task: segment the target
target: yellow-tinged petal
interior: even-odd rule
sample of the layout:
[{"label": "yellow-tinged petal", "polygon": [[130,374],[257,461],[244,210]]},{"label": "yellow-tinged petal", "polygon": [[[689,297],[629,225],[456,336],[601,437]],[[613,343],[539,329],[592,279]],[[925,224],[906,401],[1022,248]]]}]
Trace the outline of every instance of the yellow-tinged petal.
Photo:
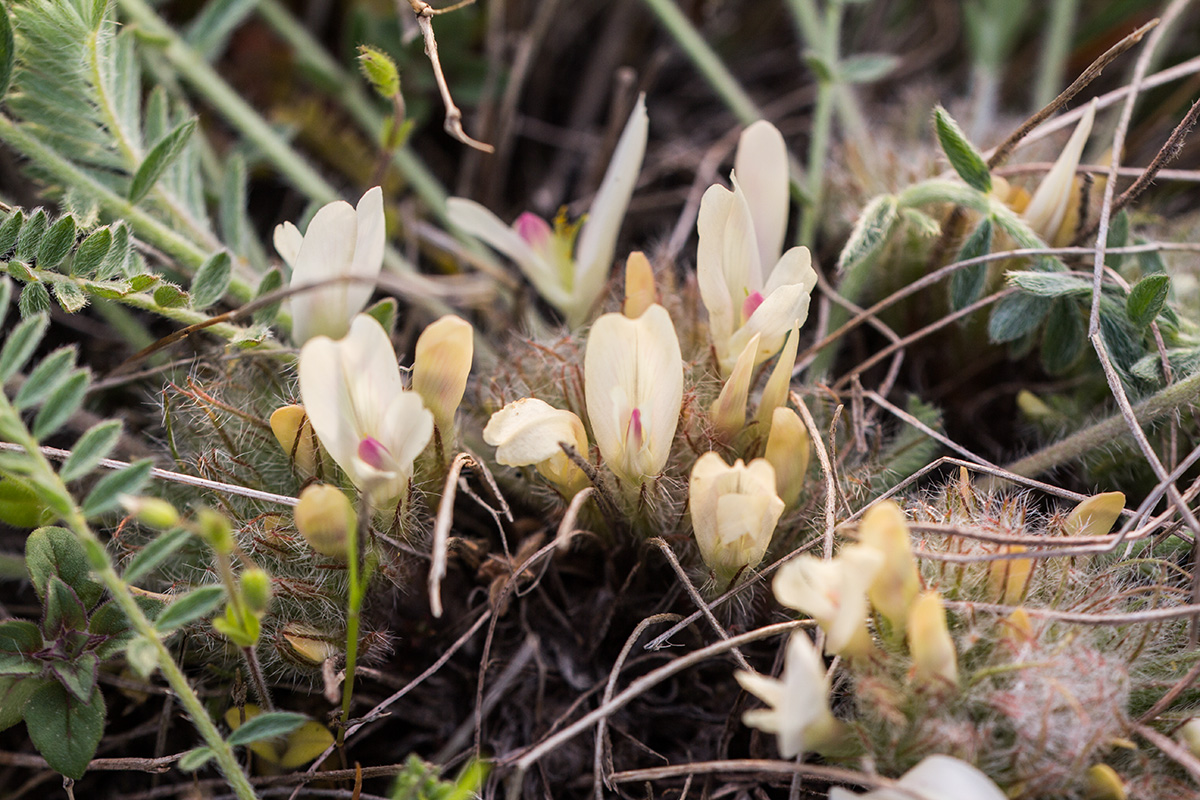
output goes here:
[{"label": "yellow-tinged petal", "polygon": [[413,390],[419,394],[427,408],[433,413],[435,422],[444,439],[450,436],[454,427],[454,417],[463,396],[472,364],[474,331],[471,324],[454,315],[447,315],[427,326],[418,339],[415,349],[412,383]]},{"label": "yellow-tinged petal", "polygon": [[523,398],[507,405],[491,417],[483,432],[484,442],[497,447],[496,458],[498,463],[508,466],[536,465],[540,473],[567,494],[572,495],[587,484],[587,477],[564,453],[560,443],[572,444],[583,458],[587,458],[589,447],[583,423],[575,413],[554,408],[544,401],[534,398]]},{"label": "yellow-tinged petal", "polygon": [[774,409],[770,423],[770,429],[764,457],[775,469],[777,493],[787,507],[794,507],[803,488],[810,458],[811,445],[807,428],[793,409],[782,406]]},{"label": "yellow-tinged petal", "polygon": [[584,366],[586,407],[595,440],[606,464],[618,478],[634,487],[661,472],[669,456],[682,404],[683,362],[675,328],[666,309],[655,303],[635,320],[616,313],[602,315],[593,325],[587,343]]},{"label": "yellow-tinged petal", "polygon": [[273,433],[282,448],[289,456],[302,476],[309,477],[315,473],[317,457],[317,442],[311,425],[308,420],[303,406],[293,404],[275,409],[270,418],[270,425]]},{"label": "yellow-tinged petal", "polygon": [[921,586],[916,563],[912,552],[909,530],[903,513],[897,504],[889,500],[873,506],[864,516],[859,531],[859,538],[864,545],[875,548],[884,555],[884,566],[876,576],[869,590],[871,603],[897,630],[904,625],[911,605]]},{"label": "yellow-tinged petal", "polygon": [[877,550],[864,545],[851,545],[843,548],[832,561],[803,555],[783,566],[778,572],[772,586],[776,599],[783,605],[810,615],[826,633],[825,652],[850,656],[864,656],[872,647],[866,627],[868,608],[867,590],[883,565],[884,556]]},{"label": "yellow-tinged petal", "polygon": [[1200,758],[1200,717],[1193,717],[1180,728],[1177,735],[1179,739],[1195,757]]},{"label": "yellow-tinged petal", "polygon": [[746,466],[740,459],[731,467],[716,452],[707,452],[699,458],[693,468],[689,483],[689,503],[694,532],[703,560],[722,584],[726,585],[744,570],[756,567],[764,556],[785,505],[776,495],[774,469],[763,459],[756,459]]},{"label": "yellow-tinged petal", "polygon": [[1126,800],[1127,794],[1124,784],[1114,769],[1107,764],[1097,763],[1090,767],[1087,772],[1087,800]]},{"label": "yellow-tinged petal", "polygon": [[287,737],[286,746],[279,759],[279,766],[285,769],[294,769],[309,763],[320,756],[335,741],[332,732],[318,722],[310,720],[304,723]]},{"label": "yellow-tinged petal", "polygon": [[[988,580],[991,597],[997,602],[1009,605],[1014,605],[1021,602],[1035,563],[1032,559],[1002,559],[988,562]],[[1014,553],[1025,552],[1027,548],[1021,545],[1007,545],[1000,548],[1001,553]]]},{"label": "yellow-tinged petal", "polygon": [[755,336],[747,344],[743,350],[717,398],[711,406],[710,416],[717,438],[730,443],[745,429],[747,401],[758,349],[759,337]]},{"label": "yellow-tinged petal", "polygon": [[799,333],[799,320],[793,326],[774,368],[763,391],[756,416],[762,431],[769,430],[775,409],[786,405],[798,349]]},{"label": "yellow-tinged petal", "polygon": [[1067,518],[1064,527],[1064,534],[1068,536],[1098,536],[1108,534],[1124,509],[1125,495],[1121,492],[1107,492],[1092,496],[1079,503]]},{"label": "yellow-tinged petal", "polygon": [[1093,125],[1097,103],[1094,99],[1088,106],[1067,144],[1051,169],[1045,176],[1034,193],[1022,215],[1027,224],[1045,241],[1052,246],[1060,246],[1073,235],[1073,231],[1068,232],[1066,238],[1062,236],[1061,229],[1071,207],[1078,205],[1078,184],[1075,173]]},{"label": "yellow-tinged petal", "polygon": [[627,317],[635,319],[658,300],[653,270],[649,261],[643,252],[635,251],[630,254],[626,262],[625,279],[625,298],[622,311]]},{"label": "yellow-tinged petal", "polygon": [[915,679],[924,683],[946,682],[952,685],[958,685],[957,658],[953,640],[950,636],[940,593],[934,591],[921,592],[912,604],[908,616],[907,632],[910,654],[913,660],[913,675]]}]

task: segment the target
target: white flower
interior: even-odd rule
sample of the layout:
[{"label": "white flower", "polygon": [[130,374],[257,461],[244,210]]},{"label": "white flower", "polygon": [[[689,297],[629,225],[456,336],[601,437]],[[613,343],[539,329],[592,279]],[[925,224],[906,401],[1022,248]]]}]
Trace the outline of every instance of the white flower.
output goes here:
[{"label": "white flower", "polygon": [[453,224],[482,240],[511,259],[546,300],[565,315],[570,326],[577,327],[583,323],[602,293],[612,266],[618,234],[642,164],[648,131],[648,120],[643,97],[639,97],[618,143],[607,171],[586,217],[579,227],[558,220],[554,227],[527,211],[510,227],[479,203],[463,198],[449,198],[446,209]]},{"label": "white flower", "polygon": [[1046,242],[1052,246],[1066,245],[1075,235],[1075,224],[1064,225],[1073,212],[1077,212],[1079,203],[1078,182],[1076,178],[1076,171],[1093,125],[1097,102],[1092,100],[1068,142],[1053,166],[1041,182],[1021,215],[1028,225]]},{"label": "white flower", "polygon": [[758,565],[764,556],[784,507],[783,501],[777,496],[775,470],[764,458],[755,459],[745,466],[739,458],[731,467],[716,452],[707,452],[697,460],[691,474],[689,486],[689,503],[694,532],[704,561],[724,583],[729,583],[742,569],[751,569]]},{"label": "white flower", "polygon": [[807,247],[795,247],[780,255],[788,213],[786,148],[777,130],[767,122],[758,122],[745,131],[739,144],[731,191],[719,185],[709,187],[702,199],[697,225],[700,236],[697,269],[701,297],[709,313],[710,332],[723,377],[729,374],[739,354],[756,334],[761,336],[755,361],[757,365],[781,349],[791,328],[806,321],[811,292],[817,281]]},{"label": "white flower", "polygon": [[789,641],[782,680],[746,671],[735,672],[735,678],[744,690],[756,696],[771,708],[746,711],[742,722],[763,732],[776,734],[780,756],[785,759],[794,758],[806,750],[825,743],[838,725],[829,708],[829,685],[823,661],[805,632],[795,632]]},{"label": "white flower", "polygon": [[404,389],[395,352],[385,331],[374,318],[361,313],[352,321],[348,335],[337,341],[319,335],[303,346],[299,360],[299,384],[303,405],[320,442],[357,487],[368,494],[375,506],[383,508],[399,499],[406,490],[413,471],[413,462],[432,438],[434,420],[417,393]]},{"label": "white flower", "polygon": [[274,232],[274,243],[277,251],[292,270],[291,289],[342,277],[368,279],[339,282],[294,295],[290,301],[293,318],[292,339],[299,346],[315,336],[324,335],[336,339],[345,335],[354,316],[364,308],[374,290],[374,281],[380,273],[385,245],[385,224],[381,189],[375,186],[363,195],[356,209],[341,200],[327,204],[316,212],[304,235],[290,221],[277,226]]},{"label": "white flower", "polygon": [[901,777],[897,782],[899,789],[885,788],[876,789],[863,796],[839,787],[832,788],[828,800],[1007,800],[1006,795],[982,772],[973,766],[956,758],[938,754],[927,757]]},{"label": "white flower", "polygon": [[498,463],[514,467],[535,465],[541,474],[569,495],[573,495],[588,484],[588,479],[581,469],[570,460],[559,444],[564,442],[574,447],[585,460],[588,454],[588,442],[582,421],[572,412],[554,408],[544,401],[534,398],[523,398],[507,405],[492,415],[483,432],[484,442],[497,447],[496,458]]},{"label": "white flower", "polygon": [[653,304],[634,320],[616,312],[603,315],[593,324],[585,351],[584,375],[586,408],[595,440],[605,462],[616,476],[631,486],[640,486],[644,480],[661,472],[669,456],[682,404],[683,366],[678,338],[668,312],[661,305]]},{"label": "white flower", "polygon": [[772,586],[776,598],[782,605],[804,612],[813,618],[826,634],[825,652],[853,656],[865,655],[872,646],[865,623],[869,607],[867,592],[884,563],[883,553],[864,545],[851,545],[842,548],[836,558],[827,561],[803,554],[779,569]]}]

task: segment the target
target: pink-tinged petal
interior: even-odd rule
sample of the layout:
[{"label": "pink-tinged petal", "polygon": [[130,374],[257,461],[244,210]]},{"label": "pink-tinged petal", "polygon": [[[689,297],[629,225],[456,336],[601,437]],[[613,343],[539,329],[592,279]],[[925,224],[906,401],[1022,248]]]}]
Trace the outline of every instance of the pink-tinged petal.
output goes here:
[{"label": "pink-tinged petal", "polygon": [[503,222],[489,210],[477,202],[463,198],[453,197],[447,200],[447,213],[451,223],[466,233],[476,237],[509,258],[548,302],[559,308],[569,302],[569,296],[561,285],[556,270],[513,228]]},{"label": "pink-tinged petal", "polygon": [[1027,224],[1045,241],[1052,245],[1070,205],[1076,202],[1074,188],[1075,172],[1093,125],[1097,102],[1092,100],[1058,159],[1039,185],[1022,215]]},{"label": "pink-tinged petal", "polygon": [[743,321],[748,319],[762,303],[764,298],[761,292],[752,292],[743,303],[741,311]]},{"label": "pink-tinged petal", "polygon": [[755,364],[760,364],[782,349],[789,331],[797,324],[802,325],[807,318],[810,302],[810,295],[800,283],[781,287],[769,295],[742,327],[737,330],[729,340],[729,349],[724,352],[718,349],[723,374],[728,374],[741,350],[756,335],[761,336]]},{"label": "pink-tinged petal", "polygon": [[786,232],[789,211],[788,160],[786,145],[777,128],[768,122],[760,120],[747,127],[741,135],[735,157],[734,174],[745,193],[753,219],[761,263],[764,269],[778,261]]},{"label": "pink-tinged petal", "polygon": [[290,220],[285,222],[275,227],[273,237],[273,242],[276,250],[289,269],[293,269],[303,240],[303,235]]},{"label": "pink-tinged petal", "polygon": [[[419,395],[411,391],[404,391],[393,395],[387,405],[379,431],[380,439],[385,442],[395,465],[395,470],[406,482],[413,472],[413,463],[433,438],[434,422],[432,413],[424,407]],[[399,486],[394,488],[397,495],[404,487]]]},{"label": "pink-tinged petal", "polygon": [[571,307],[566,309],[569,324],[574,327],[582,323],[599,298],[612,267],[618,235],[642,165],[648,134],[648,117],[645,106],[644,95],[640,95],[622,133],[602,182],[580,231],[575,254],[575,281],[572,292]]},{"label": "pink-tinged petal", "polygon": [[375,438],[368,436],[360,441],[357,450],[357,457],[373,469],[381,471],[387,470],[391,459],[386,447]]},{"label": "pink-tinged petal", "polygon": [[513,222],[513,228],[521,238],[535,250],[540,250],[546,247],[553,233],[553,229],[547,221],[532,212],[524,212]]}]

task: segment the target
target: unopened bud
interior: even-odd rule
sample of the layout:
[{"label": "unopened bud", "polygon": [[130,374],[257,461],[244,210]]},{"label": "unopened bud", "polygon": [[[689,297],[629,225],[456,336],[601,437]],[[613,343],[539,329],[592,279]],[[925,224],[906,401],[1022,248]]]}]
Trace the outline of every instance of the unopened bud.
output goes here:
[{"label": "unopened bud", "polygon": [[761,334],[756,334],[747,344],[738,358],[717,400],[711,406],[710,415],[717,437],[726,442],[732,441],[745,427],[747,400]]},{"label": "unopened bud", "polygon": [[444,440],[451,436],[454,425],[454,417],[464,393],[473,358],[473,328],[468,322],[452,315],[447,315],[427,326],[418,339],[415,349],[412,387],[419,395],[427,408],[433,413],[436,424]]},{"label": "unopened bud", "polygon": [[799,338],[799,323],[795,323],[778,358],[762,394],[756,417],[760,427],[765,428],[772,423],[773,414],[776,409],[786,404],[797,354]]},{"label": "unopened bud", "polygon": [[884,565],[871,585],[868,594],[872,604],[897,629],[905,625],[914,599],[920,590],[921,584],[911,546],[910,535],[904,513],[895,502],[887,500],[872,507],[864,516],[859,529],[859,538],[862,543],[879,551],[884,557]]},{"label": "unopened bud", "polygon": [[1097,763],[1087,770],[1087,800],[1126,800],[1127,794],[1124,784],[1114,769],[1107,764]]},{"label": "unopened bud", "polygon": [[933,683],[941,681],[954,685],[958,683],[957,659],[954,644],[949,632],[940,594],[935,591],[927,591],[920,594],[912,604],[908,617],[907,629],[910,653],[913,660],[913,678],[924,683]]},{"label": "unopened bud", "polygon": [[639,317],[643,312],[657,301],[657,295],[652,267],[644,253],[640,251],[630,253],[626,263],[625,278],[625,297],[623,309],[624,315],[632,319]]},{"label": "unopened bud", "polygon": [[158,498],[139,496],[121,495],[119,499],[124,509],[140,523],[152,528],[166,530],[177,526],[180,519],[178,511],[170,502]]},{"label": "unopened bud", "polygon": [[292,652],[302,660],[314,665],[318,665],[342,652],[334,641],[332,637],[311,626],[302,623],[290,622],[285,625],[282,630],[282,636],[289,646]]},{"label": "unopened bud", "polygon": [[314,551],[323,555],[341,560],[346,560],[348,536],[354,535],[357,524],[357,517],[352,504],[345,494],[335,487],[327,484],[318,484],[307,487],[301,494],[298,503],[293,512],[296,528]]},{"label": "unopened bud", "polygon": [[400,78],[399,71],[391,57],[379,49],[365,45],[360,45],[358,59],[361,72],[376,91],[385,99],[390,100],[400,92]]},{"label": "unopened bud", "polygon": [[241,572],[240,585],[242,597],[249,609],[256,614],[266,613],[272,593],[270,576],[262,569],[254,567]]},{"label": "unopened bud", "polygon": [[794,507],[803,488],[810,458],[810,441],[807,429],[796,412],[785,406],[775,408],[770,420],[771,425],[764,456],[775,469],[777,492],[788,508]]},{"label": "unopened bud", "polygon": [[197,513],[197,520],[199,534],[216,552],[225,554],[232,553],[235,544],[230,522],[225,516],[211,509],[204,508]]},{"label": "unopened bud", "polygon": [[302,476],[309,477],[316,472],[317,448],[314,432],[303,407],[299,405],[288,405],[278,409],[270,416],[270,426],[281,447],[293,462]]},{"label": "unopened bud", "polygon": [[1106,492],[1089,497],[1076,506],[1067,519],[1064,528],[1064,534],[1068,536],[1092,536],[1105,535],[1110,531],[1124,509],[1125,495],[1121,492]]}]

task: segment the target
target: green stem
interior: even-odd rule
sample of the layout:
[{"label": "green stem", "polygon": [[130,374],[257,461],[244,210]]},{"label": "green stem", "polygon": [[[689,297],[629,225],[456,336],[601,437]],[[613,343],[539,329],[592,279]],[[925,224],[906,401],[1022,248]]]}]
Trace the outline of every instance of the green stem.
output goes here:
[{"label": "green stem", "polygon": [[32,466],[31,477],[60,497],[71,508],[64,521],[83,545],[93,568],[136,631],[154,646],[160,670],[207,745],[212,751],[218,765],[239,800],[257,800],[255,792],[229,744],[224,740],[210,716],[154,627],[135,600],[127,585],[117,573],[105,548],[91,528],[67,488],[41,452],[38,443],[19,420],[19,416],[4,394],[0,393],[0,416],[12,422],[6,428],[23,448]]},{"label": "green stem", "polygon": [[753,101],[673,0],[642,0],[675,40],[697,69],[741,123],[747,125],[762,118],[762,113]]},{"label": "green stem", "polygon": [[1043,43],[1033,104],[1034,108],[1041,108],[1049,104],[1057,95],[1064,85],[1065,69],[1070,49],[1079,0],[1053,0],[1050,4],[1050,15]]},{"label": "green stem", "polygon": [[[1007,470],[1024,477],[1033,477],[1080,457],[1094,450],[1110,445],[1114,440],[1125,437],[1129,432],[1125,419],[1120,413],[1108,418],[1007,466]],[[1148,424],[1200,397],[1200,373],[1196,373],[1181,381],[1171,385],[1133,407],[1134,416],[1140,425]]]},{"label": "green stem", "polygon": [[357,527],[347,538],[347,558],[349,593],[348,604],[346,659],[343,687],[341,722],[337,736],[338,747],[344,746],[345,734],[348,727],[354,687],[359,639],[361,609],[365,593],[360,576],[360,532],[369,526],[370,516],[369,505],[364,497]]}]

